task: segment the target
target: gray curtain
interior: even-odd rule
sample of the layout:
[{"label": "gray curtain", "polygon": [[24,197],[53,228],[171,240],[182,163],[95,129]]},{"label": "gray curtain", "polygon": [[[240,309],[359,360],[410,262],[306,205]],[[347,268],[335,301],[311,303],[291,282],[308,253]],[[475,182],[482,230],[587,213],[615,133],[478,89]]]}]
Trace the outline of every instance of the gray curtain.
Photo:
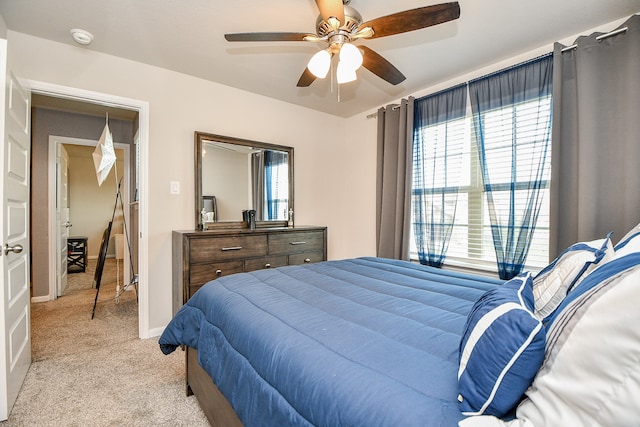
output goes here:
[{"label": "gray curtain", "polygon": [[614,231],[614,243],[640,221],[640,15],[635,15],[618,28],[628,27],[626,31],[597,40],[601,33],[578,38],[571,49],[556,43],[554,50],[552,172],[551,184],[550,260],[574,242],[603,238],[609,231]]},{"label": "gray curtain", "polygon": [[387,258],[410,260],[410,208],[411,186],[411,165],[413,130],[414,97],[407,100],[402,100],[400,105],[389,105],[378,110],[377,171],[376,230],[377,256]]}]

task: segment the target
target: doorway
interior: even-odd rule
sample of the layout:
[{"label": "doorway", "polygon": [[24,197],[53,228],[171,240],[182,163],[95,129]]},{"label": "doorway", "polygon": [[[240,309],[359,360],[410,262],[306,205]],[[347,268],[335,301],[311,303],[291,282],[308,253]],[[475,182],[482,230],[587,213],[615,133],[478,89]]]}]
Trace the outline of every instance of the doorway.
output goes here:
[{"label": "doorway", "polygon": [[130,284],[137,270],[129,251],[136,248],[132,240],[132,224],[137,224],[137,218],[131,214],[130,204],[131,156],[131,145],[124,143],[113,142],[117,160],[109,175],[101,185],[97,182],[92,154],[99,141],[59,136],[49,136],[48,170],[49,230],[49,300],[61,296],[66,280],[67,265],[65,251],[67,244],[65,236],[86,239],[84,244],[85,260],[97,258],[101,241],[102,232],[110,219],[114,221],[110,244],[111,252],[108,256],[115,256],[120,250],[123,255],[116,257],[123,260],[123,282]]},{"label": "doorway", "polygon": [[[102,122],[104,127],[104,109],[109,109],[109,118],[117,117],[117,111],[136,115],[136,137],[138,141],[135,151],[131,149],[132,157],[137,152],[136,175],[129,178],[131,182],[136,182],[136,200],[135,215],[138,220],[138,229],[131,236],[131,240],[138,244],[132,255],[137,259],[138,287],[138,337],[143,338],[150,338],[149,323],[149,311],[147,279],[145,273],[148,263],[147,259],[148,247],[142,237],[146,232],[147,228],[146,217],[146,168],[148,153],[148,103],[140,101],[39,82],[29,82],[33,93],[32,102],[33,106],[43,105],[56,108],[81,114],[89,115],[101,109]],[[32,301],[37,302],[52,299],[48,291],[51,280],[48,265],[45,277],[46,295],[34,295]],[[45,221],[45,225],[32,219],[33,228],[32,235],[39,234],[35,227],[49,228],[49,220]],[[50,247],[46,244],[47,265],[50,258]],[[32,214],[38,205],[32,202]],[[34,163],[31,170],[35,170],[39,166]]]}]

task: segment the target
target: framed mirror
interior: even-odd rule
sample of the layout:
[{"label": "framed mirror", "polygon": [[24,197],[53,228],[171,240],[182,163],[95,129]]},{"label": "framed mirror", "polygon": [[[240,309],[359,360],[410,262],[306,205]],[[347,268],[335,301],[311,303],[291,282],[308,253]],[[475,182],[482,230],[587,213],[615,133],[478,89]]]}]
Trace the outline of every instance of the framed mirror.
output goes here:
[{"label": "framed mirror", "polygon": [[251,210],[255,210],[256,227],[278,227],[287,226],[289,214],[294,208],[294,176],[293,171],[294,159],[292,147],[278,145],[195,131],[195,224],[197,229],[217,227],[248,227],[243,217]]}]

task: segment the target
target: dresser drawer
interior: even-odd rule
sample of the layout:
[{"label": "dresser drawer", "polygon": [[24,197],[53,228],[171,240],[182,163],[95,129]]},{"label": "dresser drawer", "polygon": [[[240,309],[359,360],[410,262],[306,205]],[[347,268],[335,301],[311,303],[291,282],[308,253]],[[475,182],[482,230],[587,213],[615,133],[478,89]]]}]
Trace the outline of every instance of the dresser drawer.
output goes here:
[{"label": "dresser drawer", "polygon": [[287,265],[288,261],[286,255],[282,255],[280,256],[271,256],[259,258],[251,259],[247,259],[245,262],[245,270],[246,272],[258,270],[268,268],[274,268],[283,266]]},{"label": "dresser drawer", "polygon": [[250,257],[262,256],[267,254],[267,235],[258,235],[256,236],[227,236],[214,238],[200,239],[193,239],[190,243],[190,263],[197,263],[215,260],[223,260],[240,259]]},{"label": "dresser drawer", "polygon": [[314,252],[293,254],[289,255],[289,265],[298,265],[306,263],[310,263],[324,261],[324,251]]},{"label": "dresser drawer", "polygon": [[237,261],[223,262],[216,262],[205,264],[190,265],[190,277],[189,282],[191,286],[200,286],[211,280],[227,275],[243,272],[243,263],[242,259]]},{"label": "dresser drawer", "polygon": [[302,252],[324,252],[324,232],[293,232],[291,233],[276,234],[269,236],[269,254],[288,254]]},{"label": "dresser drawer", "polygon": [[238,273],[305,263],[324,261],[326,257],[326,227],[301,226],[296,228],[288,228],[282,227],[249,229],[232,227],[226,228],[220,227],[205,231],[172,231],[173,257],[172,261],[173,305],[174,315],[192,295],[206,283],[222,276]]}]

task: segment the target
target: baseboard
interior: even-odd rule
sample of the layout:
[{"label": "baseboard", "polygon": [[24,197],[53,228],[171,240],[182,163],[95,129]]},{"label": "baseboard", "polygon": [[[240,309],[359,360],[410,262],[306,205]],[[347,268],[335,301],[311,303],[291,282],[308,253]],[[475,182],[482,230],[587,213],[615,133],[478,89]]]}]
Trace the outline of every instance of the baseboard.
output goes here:
[{"label": "baseboard", "polygon": [[48,294],[44,296],[32,297],[31,300],[32,303],[38,303],[47,302],[51,300]]},{"label": "baseboard", "polygon": [[166,327],[165,325],[164,327],[149,329],[148,334],[148,338],[150,338],[159,337],[162,333]]}]

